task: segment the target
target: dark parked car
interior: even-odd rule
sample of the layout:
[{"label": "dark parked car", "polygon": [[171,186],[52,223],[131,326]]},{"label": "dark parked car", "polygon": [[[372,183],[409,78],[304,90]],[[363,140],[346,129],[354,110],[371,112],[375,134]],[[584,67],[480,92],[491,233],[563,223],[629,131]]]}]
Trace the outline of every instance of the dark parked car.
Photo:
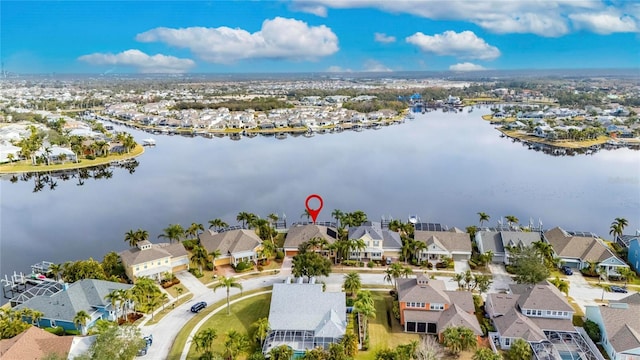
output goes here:
[{"label": "dark parked car", "polygon": [[628,292],[626,288],[627,287],[611,286],[610,289],[612,292],[621,293],[626,293]]},{"label": "dark parked car", "polygon": [[572,269],[570,267],[566,266],[562,266],[561,269],[562,272],[566,275],[572,275],[573,273]]},{"label": "dark parked car", "polygon": [[153,336],[151,335],[147,336],[146,335],[143,339],[145,340],[146,344],[144,348],[140,349],[137,355],[138,356],[145,356],[148,352],[149,347],[152,345],[153,341]]},{"label": "dark parked car", "polygon": [[196,313],[203,309],[207,306],[207,303],[205,302],[199,302],[195,304],[191,307],[191,312]]}]

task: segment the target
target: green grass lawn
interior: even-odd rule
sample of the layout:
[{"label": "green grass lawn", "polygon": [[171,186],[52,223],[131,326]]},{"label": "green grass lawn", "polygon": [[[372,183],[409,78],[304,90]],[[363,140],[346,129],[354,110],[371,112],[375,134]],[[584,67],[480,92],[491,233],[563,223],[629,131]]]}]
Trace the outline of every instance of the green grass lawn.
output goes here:
[{"label": "green grass lawn", "polygon": [[394,348],[398,345],[405,344],[415,340],[419,340],[419,335],[404,333],[399,321],[392,317],[390,327],[387,320],[387,308],[391,312],[392,300],[390,295],[386,292],[372,292],[372,297],[374,300],[376,311],[376,318],[369,321],[369,332],[370,350],[359,352],[355,359],[358,360],[370,360],[375,359],[375,352],[380,349],[390,348]]},{"label": "green grass lawn", "polygon": [[[230,315],[224,310],[211,317],[200,329],[212,328],[217,330],[218,334],[213,350],[219,353],[224,353],[225,350],[224,343],[227,331],[234,330],[246,335],[252,340],[251,332],[252,333],[251,325],[257,320],[263,317],[268,317],[271,294],[263,294],[248,299],[232,305],[232,310]],[[195,345],[191,345],[187,359],[197,359],[199,354],[195,352]],[[257,343],[253,340],[249,354],[253,353],[256,349]]]},{"label": "green grass lawn", "polygon": [[8,164],[0,165],[0,173],[12,173],[35,172],[39,172],[56,171],[83,168],[108,164],[112,161],[122,160],[136,157],[144,153],[144,149],[142,145],[137,145],[130,153],[120,154],[111,154],[106,157],[98,157],[93,160],[81,159],[79,163],[75,163],[70,161],[62,164],[42,165],[32,165],[30,160],[19,161]]}]

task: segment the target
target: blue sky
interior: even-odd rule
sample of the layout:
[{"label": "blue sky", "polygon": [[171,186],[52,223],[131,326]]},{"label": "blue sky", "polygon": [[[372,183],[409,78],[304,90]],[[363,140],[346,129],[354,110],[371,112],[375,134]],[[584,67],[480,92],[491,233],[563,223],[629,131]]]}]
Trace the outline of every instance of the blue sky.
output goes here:
[{"label": "blue sky", "polygon": [[194,73],[372,71],[463,71],[489,69],[626,68],[640,68],[640,2],[617,0],[544,0],[540,1],[476,0],[282,0],[260,1],[8,1],[2,0],[1,5],[1,55],[5,70],[18,73]]}]

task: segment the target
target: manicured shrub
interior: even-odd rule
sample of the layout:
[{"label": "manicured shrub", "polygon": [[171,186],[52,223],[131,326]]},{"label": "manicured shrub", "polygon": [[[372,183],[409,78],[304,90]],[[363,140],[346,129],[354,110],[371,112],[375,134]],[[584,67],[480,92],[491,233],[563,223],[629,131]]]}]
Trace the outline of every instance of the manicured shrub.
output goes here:
[{"label": "manicured shrub", "polygon": [[276,254],[275,258],[276,260],[280,260],[284,259],[284,255],[285,255],[283,251],[282,250],[278,250],[277,252],[276,250]]},{"label": "manicured shrub", "polygon": [[374,268],[376,265],[374,261],[369,261],[367,264],[368,267],[370,268]]},{"label": "manicured shrub", "polygon": [[584,328],[590,338],[595,342],[599,342],[601,339],[601,331],[598,324],[590,320],[586,320],[583,325]]},{"label": "manicured shrub", "polygon": [[234,269],[235,269],[236,272],[244,272],[253,269],[253,264],[247,261],[242,261],[237,264]]}]

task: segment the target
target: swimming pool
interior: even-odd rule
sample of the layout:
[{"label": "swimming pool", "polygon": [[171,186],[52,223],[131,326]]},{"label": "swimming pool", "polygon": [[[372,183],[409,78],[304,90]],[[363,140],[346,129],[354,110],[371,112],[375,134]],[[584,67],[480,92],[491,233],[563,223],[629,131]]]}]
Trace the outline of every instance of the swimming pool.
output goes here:
[{"label": "swimming pool", "polygon": [[561,351],[559,354],[562,360],[582,360],[582,357],[578,354],[580,353],[575,352]]}]

